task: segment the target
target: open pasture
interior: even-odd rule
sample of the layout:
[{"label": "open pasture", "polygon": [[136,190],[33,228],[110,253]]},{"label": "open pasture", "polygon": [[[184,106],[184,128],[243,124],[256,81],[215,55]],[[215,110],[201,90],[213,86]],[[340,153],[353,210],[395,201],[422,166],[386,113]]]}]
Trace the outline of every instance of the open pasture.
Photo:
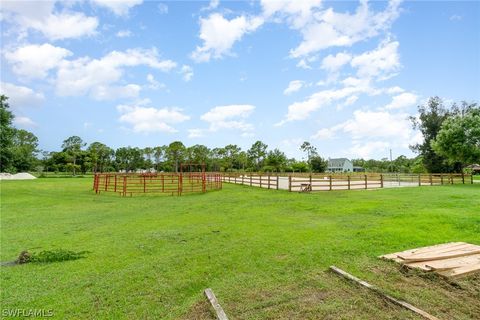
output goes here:
[{"label": "open pasture", "polygon": [[36,263],[0,268],[2,309],[51,309],[57,319],[102,318],[115,319],[214,319],[202,292],[207,287],[212,287],[230,319],[418,319],[412,314],[386,302],[369,292],[332,275],[327,267],[335,265],[442,319],[476,319],[480,313],[480,279],[478,275],[449,282],[443,279],[417,272],[401,272],[396,264],[376,258],[381,254],[446,242],[463,241],[480,245],[480,184],[474,184],[375,190],[370,192],[337,191],[312,194],[270,190],[224,183],[223,190],[177,197],[140,196],[131,198],[105,193],[97,196],[92,190],[92,179],[59,179],[1,182],[1,261],[12,261],[22,249],[34,252],[59,249],[90,252],[83,258],[71,261],[48,263]]}]

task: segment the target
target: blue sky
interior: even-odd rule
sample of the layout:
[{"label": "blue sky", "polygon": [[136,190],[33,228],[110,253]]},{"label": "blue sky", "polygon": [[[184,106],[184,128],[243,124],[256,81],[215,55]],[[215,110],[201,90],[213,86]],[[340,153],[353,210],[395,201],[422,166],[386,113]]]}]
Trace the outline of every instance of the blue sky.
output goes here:
[{"label": "blue sky", "polygon": [[9,96],[17,126],[34,132],[39,138],[42,150],[58,150],[63,140],[72,135],[79,135],[88,143],[99,141],[113,147],[128,146],[157,146],[181,139],[187,146],[199,143],[212,147],[237,144],[246,150],[256,139],[266,142],[271,149],[278,147],[290,156],[303,157],[298,147],[304,140],[311,141],[323,157],[384,158],[391,148],[395,157],[401,154],[412,156],[407,145],[421,141],[421,134],[412,130],[407,117],[416,114],[416,106],[437,94],[447,102],[480,100],[480,2],[476,1],[389,1],[237,1],[117,1],[94,0],[62,2],[34,1],[2,1],[1,92]]}]

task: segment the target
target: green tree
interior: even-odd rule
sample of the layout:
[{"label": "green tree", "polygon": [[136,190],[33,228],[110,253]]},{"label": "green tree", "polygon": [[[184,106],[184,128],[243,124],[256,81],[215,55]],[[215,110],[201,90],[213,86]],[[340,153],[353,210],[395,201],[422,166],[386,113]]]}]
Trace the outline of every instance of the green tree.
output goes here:
[{"label": "green tree", "polygon": [[115,161],[117,170],[124,170],[127,172],[133,171],[136,169],[142,168],[144,165],[144,161],[143,154],[142,150],[138,148],[134,148],[129,146],[130,147],[124,147],[118,148],[115,152]]},{"label": "green tree", "polygon": [[313,156],[317,156],[317,150],[310,142],[304,141],[300,147],[300,150],[307,153],[307,163],[309,164],[310,168],[310,170],[312,170],[311,165],[311,159]]},{"label": "green tree", "polygon": [[11,171],[13,170],[13,157],[11,149],[13,142],[14,133],[15,129],[13,128],[12,124],[14,117],[11,111],[9,110],[8,97],[4,95],[0,95],[0,172]]},{"label": "green tree", "polygon": [[240,151],[237,158],[239,163],[239,169],[240,169],[244,171],[248,165],[248,155],[246,151]]},{"label": "green tree", "polygon": [[441,128],[443,122],[450,116],[450,112],[443,104],[442,100],[438,97],[434,97],[429,99],[426,105],[420,106],[418,107],[419,117],[410,117],[414,129],[418,129],[422,133],[424,141],[422,143],[411,146],[411,149],[421,155],[423,163],[428,172],[441,173],[446,172],[459,171],[462,166],[455,165],[451,165],[446,157],[438,154],[432,148],[431,143],[436,137]]},{"label": "green tree", "polygon": [[106,168],[110,165],[111,160],[114,154],[114,151],[106,145],[102,143],[98,142],[92,142],[87,149],[87,150],[91,163],[93,173],[94,172],[104,172]]},{"label": "green tree", "polygon": [[474,108],[470,108],[466,113],[459,113],[447,119],[443,122],[440,130],[435,139],[431,141],[432,149],[438,154],[447,158],[452,162],[458,162],[464,165],[466,165],[480,162],[480,109],[476,105]]},{"label": "green tree", "polygon": [[73,174],[74,175],[76,174],[77,164],[77,159],[80,155],[82,150],[81,149],[86,145],[80,137],[76,136],[72,136],[63,141],[62,147],[63,151],[67,153],[70,156],[72,160],[73,166],[71,166]]},{"label": "green tree", "polygon": [[160,168],[162,163],[165,159],[165,156],[167,147],[165,146],[157,146],[153,148],[153,156],[156,170],[158,171],[162,170]]},{"label": "green tree", "polygon": [[32,170],[37,162],[36,153],[39,151],[37,150],[38,144],[38,138],[32,133],[28,131],[21,129],[14,129],[13,142],[11,148],[13,163],[17,171],[25,171]]},{"label": "green tree", "polygon": [[241,148],[236,145],[229,144],[223,148],[224,152],[223,153],[223,166],[225,170],[226,171],[239,166],[239,162],[238,158],[241,150]]},{"label": "green tree", "polygon": [[184,160],[185,156],[186,148],[183,143],[179,141],[175,141],[175,142],[170,143],[167,148],[166,153],[167,161],[168,161],[173,165],[174,171],[174,172],[178,172],[179,168],[179,166]]},{"label": "green tree", "polygon": [[262,166],[264,160],[267,152],[266,151],[268,147],[266,144],[261,141],[256,141],[247,152],[249,158],[252,162],[255,167],[255,171],[259,171]]},{"label": "green tree", "polygon": [[317,155],[310,157],[310,166],[312,171],[315,172],[324,172],[327,170],[328,166],[328,161]]},{"label": "green tree", "polygon": [[285,167],[287,163],[287,156],[281,151],[277,148],[272,151],[269,151],[267,155],[265,160],[266,166],[272,167],[273,171],[278,172],[282,171]]},{"label": "green tree", "polygon": [[309,167],[307,163],[303,161],[296,161],[291,164],[291,167],[294,172],[307,172],[309,169]]},{"label": "green tree", "polygon": [[153,164],[152,157],[154,153],[154,148],[150,147],[146,147],[142,150],[144,157],[145,155],[145,161],[144,165],[146,169],[148,169],[152,168]]}]

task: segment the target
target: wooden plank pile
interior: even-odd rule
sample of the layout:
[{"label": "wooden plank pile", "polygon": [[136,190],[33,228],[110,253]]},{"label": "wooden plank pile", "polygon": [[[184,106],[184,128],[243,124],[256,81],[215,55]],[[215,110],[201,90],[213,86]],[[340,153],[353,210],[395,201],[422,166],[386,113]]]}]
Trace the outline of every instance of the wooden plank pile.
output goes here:
[{"label": "wooden plank pile", "polygon": [[434,272],[442,276],[449,278],[455,278],[469,275],[480,271],[480,246],[462,242],[453,242],[449,243],[432,246],[413,249],[384,255],[379,258],[395,261],[410,268],[417,268],[429,272]]}]

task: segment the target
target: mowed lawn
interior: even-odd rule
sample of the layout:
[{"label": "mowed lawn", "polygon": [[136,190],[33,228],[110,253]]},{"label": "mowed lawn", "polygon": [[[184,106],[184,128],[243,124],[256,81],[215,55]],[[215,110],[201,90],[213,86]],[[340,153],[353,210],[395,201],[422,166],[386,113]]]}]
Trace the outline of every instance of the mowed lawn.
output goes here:
[{"label": "mowed lawn", "polygon": [[178,197],[162,196],[144,196],[123,198],[112,194],[95,195],[91,190],[92,178],[59,179],[1,182],[1,261],[12,261],[23,250],[35,251],[60,249],[91,252],[83,259],[52,263],[33,263],[11,267],[1,266],[1,309],[52,309],[57,319],[212,319],[212,313],[202,293],[206,287],[212,288],[231,319],[418,319],[412,313],[390,304],[375,295],[340,278],[328,271],[329,265],[335,265],[368,281],[442,319],[480,319],[480,276],[450,281],[417,272],[402,271],[396,264],[378,259],[379,255],[416,247],[454,241],[465,241],[480,245],[480,184],[389,189],[366,191],[342,191],[302,194],[225,184],[223,190],[203,194]]}]

